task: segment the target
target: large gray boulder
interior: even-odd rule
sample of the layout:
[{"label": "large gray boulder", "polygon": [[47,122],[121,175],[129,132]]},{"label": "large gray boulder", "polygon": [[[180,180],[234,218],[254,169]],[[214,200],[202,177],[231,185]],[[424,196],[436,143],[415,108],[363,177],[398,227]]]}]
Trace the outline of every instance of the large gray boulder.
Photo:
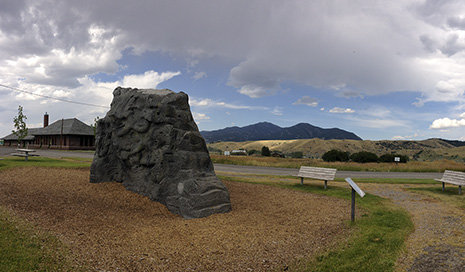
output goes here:
[{"label": "large gray boulder", "polygon": [[94,183],[115,181],[120,182],[129,190],[139,193],[165,205],[169,210],[186,218],[196,218],[205,217],[215,213],[225,213],[231,211],[231,205],[228,190],[220,180],[216,177],[210,157],[204,140],[201,136],[192,116],[188,102],[188,97],[184,92],[176,93],[170,90],[136,89],[117,87],[113,93],[114,97],[109,111],[103,119],[98,120],[97,127],[96,150],[91,167],[90,182]]}]

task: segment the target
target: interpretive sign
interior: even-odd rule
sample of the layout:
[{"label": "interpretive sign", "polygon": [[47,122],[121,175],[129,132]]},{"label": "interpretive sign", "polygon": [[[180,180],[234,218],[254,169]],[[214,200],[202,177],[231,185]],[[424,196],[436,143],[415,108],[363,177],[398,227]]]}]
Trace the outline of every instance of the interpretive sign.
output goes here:
[{"label": "interpretive sign", "polygon": [[362,191],[358,186],[352,179],[348,177],[348,178],[345,179],[349,184],[352,188],[354,190],[363,198],[365,196],[365,192]]},{"label": "interpretive sign", "polygon": [[345,179],[348,182],[352,189],[351,214],[351,221],[354,222],[355,218],[355,192],[357,192],[362,198],[365,196],[365,192],[363,192],[353,180],[349,177]]}]

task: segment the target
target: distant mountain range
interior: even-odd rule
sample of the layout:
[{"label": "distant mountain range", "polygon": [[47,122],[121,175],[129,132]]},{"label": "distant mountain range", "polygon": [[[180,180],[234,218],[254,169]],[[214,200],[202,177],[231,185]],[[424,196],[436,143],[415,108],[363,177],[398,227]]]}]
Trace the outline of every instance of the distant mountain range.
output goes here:
[{"label": "distant mountain range", "polygon": [[248,141],[271,140],[283,140],[306,139],[311,139],[316,138],[328,140],[333,139],[340,139],[363,140],[355,134],[341,129],[335,128],[325,129],[311,125],[307,123],[300,123],[291,127],[283,128],[268,122],[261,122],[259,123],[243,127],[230,127],[218,130],[210,131],[202,131],[200,132],[208,144],[209,143],[223,141],[241,142]]}]

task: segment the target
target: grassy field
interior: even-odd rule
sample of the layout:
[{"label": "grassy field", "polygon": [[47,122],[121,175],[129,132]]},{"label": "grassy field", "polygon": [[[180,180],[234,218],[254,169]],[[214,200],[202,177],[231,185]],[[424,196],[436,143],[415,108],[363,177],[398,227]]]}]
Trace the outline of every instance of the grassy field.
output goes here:
[{"label": "grassy field", "polygon": [[465,203],[458,193],[458,186],[452,185],[446,185],[444,193],[441,186],[437,186],[428,188],[413,188],[409,190],[411,190],[428,196],[452,206],[458,207],[460,209],[465,209]]},{"label": "grassy field", "polygon": [[342,162],[325,162],[319,159],[294,159],[286,158],[264,157],[242,156],[228,156],[211,154],[212,162],[217,163],[239,165],[262,166],[267,167],[300,168],[300,166],[309,166],[333,168],[346,171],[369,171],[392,172],[444,172],[445,169],[460,171],[465,171],[465,164],[449,160],[443,160],[431,162],[426,162],[412,161],[405,163],[401,163],[397,164],[393,163],[366,163]]},{"label": "grassy field", "polygon": [[77,158],[69,158],[57,159],[42,157],[30,157],[26,162],[24,158],[16,157],[7,157],[0,161],[0,170],[2,170],[14,167],[52,167],[75,168],[90,167],[91,162],[87,159]]},{"label": "grassy field", "polygon": [[270,140],[239,142],[223,142],[209,143],[208,146],[211,151],[218,154],[227,151],[243,149],[248,150],[256,150],[260,151],[263,146],[267,146],[272,151],[278,151],[286,154],[290,154],[294,152],[301,152],[306,156],[310,158],[321,158],[324,153],[333,149],[340,150],[351,154],[362,151],[366,151],[374,153],[379,156],[385,154],[397,154],[409,156],[411,160],[426,161],[432,161],[444,159],[453,160],[459,162],[464,162],[465,156],[465,146],[457,147],[439,139],[430,139],[419,141],[399,141],[387,140],[375,141],[365,140],[361,141],[357,140],[325,140],[314,138],[316,139],[284,140]]}]

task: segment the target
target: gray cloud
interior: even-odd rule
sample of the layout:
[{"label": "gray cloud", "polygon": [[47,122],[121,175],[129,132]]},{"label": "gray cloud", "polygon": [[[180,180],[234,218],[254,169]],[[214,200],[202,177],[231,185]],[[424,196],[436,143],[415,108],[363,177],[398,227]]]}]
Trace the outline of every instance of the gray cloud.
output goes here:
[{"label": "gray cloud", "polygon": [[447,23],[449,27],[458,29],[465,30],[465,18],[461,17],[452,17],[447,20]]},{"label": "gray cloud", "polygon": [[[7,61],[30,63],[33,56],[38,57],[34,67],[15,68],[15,73],[37,83],[75,87],[78,78],[98,72],[113,73],[119,69],[117,62],[125,48],[132,48],[135,55],[147,51],[160,51],[169,53],[176,57],[200,61],[213,56],[231,66],[228,83],[242,93],[251,97],[258,97],[277,94],[281,89],[281,84],[288,81],[334,92],[333,86],[350,86],[350,92],[374,95],[406,90],[416,90],[432,96],[437,90],[432,87],[441,81],[447,81],[455,75],[445,75],[437,72],[448,68],[433,69],[427,65],[429,56],[439,50],[447,57],[455,56],[465,48],[459,41],[464,38],[448,31],[444,26],[460,28],[464,21],[459,15],[465,10],[461,1],[444,1],[430,0],[416,4],[394,1],[381,5],[375,1],[363,0],[356,3],[335,1],[279,1],[275,0],[237,1],[122,1],[114,0],[61,2],[39,1],[3,1],[0,13],[0,31],[4,38],[0,42],[0,66],[9,67]],[[103,30],[96,42],[92,42],[91,27]],[[59,55],[55,52],[61,52],[69,62],[59,62]],[[43,74],[34,70],[42,65]],[[447,65],[445,60],[439,65]]]}]

